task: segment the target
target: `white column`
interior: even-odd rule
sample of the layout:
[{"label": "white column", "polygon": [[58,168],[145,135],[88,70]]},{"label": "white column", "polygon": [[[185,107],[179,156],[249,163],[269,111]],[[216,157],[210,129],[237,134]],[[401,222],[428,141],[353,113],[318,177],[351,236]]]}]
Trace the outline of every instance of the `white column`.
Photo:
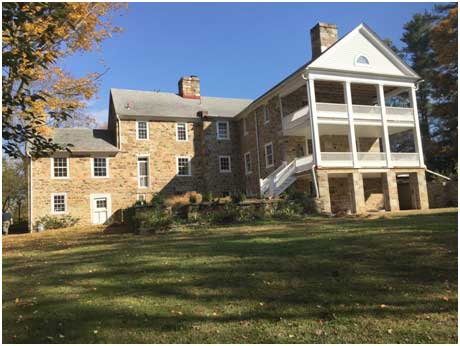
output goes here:
[{"label": "white column", "polygon": [[411,105],[413,109],[414,122],[415,128],[415,136],[414,140],[416,147],[416,152],[418,153],[420,166],[423,167],[425,166],[424,161],[423,150],[419,121],[417,103],[416,95],[416,91],[415,87],[411,87],[410,97]]},{"label": "white column", "polygon": [[[307,91],[309,106],[310,120],[310,124],[312,136],[312,144],[314,155],[316,165],[319,166],[321,165],[321,151],[319,134],[319,130],[317,118],[315,93],[314,80],[312,79],[308,79],[307,84]],[[307,141],[307,147],[308,145],[308,139]]]},{"label": "white column", "polygon": [[390,144],[389,135],[386,116],[386,111],[385,102],[384,89],[383,84],[379,84],[378,87],[378,99],[381,110],[382,125],[383,133],[383,137],[384,147],[386,155],[387,167],[393,167],[391,159],[391,151]]},{"label": "white column", "polygon": [[344,82],[344,87],[345,101],[347,106],[348,120],[348,133],[349,149],[351,150],[352,154],[353,167],[357,168],[359,166],[357,150],[355,131],[353,115],[352,99],[351,92],[351,85],[349,81]]}]

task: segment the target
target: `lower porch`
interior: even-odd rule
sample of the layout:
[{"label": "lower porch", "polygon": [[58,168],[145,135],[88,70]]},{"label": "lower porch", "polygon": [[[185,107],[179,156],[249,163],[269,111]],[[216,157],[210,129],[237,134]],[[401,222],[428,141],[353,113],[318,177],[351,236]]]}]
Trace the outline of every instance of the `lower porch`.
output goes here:
[{"label": "lower porch", "polygon": [[316,177],[318,192],[317,199],[320,211],[326,214],[361,214],[370,212],[408,210],[415,209],[423,210],[428,209],[428,197],[424,169],[388,169],[384,170],[372,169],[317,169],[315,177],[310,173],[297,178],[296,185],[297,189],[302,189],[311,195],[315,197],[314,181]]}]

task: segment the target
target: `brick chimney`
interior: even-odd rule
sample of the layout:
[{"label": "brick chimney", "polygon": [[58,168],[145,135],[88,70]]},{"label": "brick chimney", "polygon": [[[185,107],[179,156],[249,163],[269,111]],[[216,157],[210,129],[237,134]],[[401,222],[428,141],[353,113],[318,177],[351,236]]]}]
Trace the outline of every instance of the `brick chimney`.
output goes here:
[{"label": "brick chimney", "polygon": [[179,95],[184,98],[199,99],[200,99],[200,81],[198,77],[193,75],[191,76],[186,76],[181,78],[178,83],[178,87]]},{"label": "brick chimney", "polygon": [[334,24],[323,23],[319,22],[310,30],[311,41],[312,51],[312,59],[315,59],[317,57],[328,48],[335,43],[338,39],[338,33],[337,26]]}]

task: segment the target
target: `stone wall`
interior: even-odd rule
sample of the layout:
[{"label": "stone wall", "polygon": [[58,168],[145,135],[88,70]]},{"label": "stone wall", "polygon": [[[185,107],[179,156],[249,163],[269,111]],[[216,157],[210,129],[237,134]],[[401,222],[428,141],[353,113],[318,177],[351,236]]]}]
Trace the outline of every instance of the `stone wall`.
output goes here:
[{"label": "stone wall", "polygon": [[[233,192],[241,189],[240,176],[241,172],[238,142],[238,125],[230,121],[230,140],[222,141],[216,138],[216,119],[188,122],[188,141],[184,142],[176,141],[176,122],[154,121],[149,122],[149,140],[136,140],[136,121],[121,121],[121,151],[109,159],[109,178],[91,178],[91,160],[89,156],[81,157],[71,156],[69,160],[70,179],[51,179],[51,158],[38,158],[33,161],[33,211],[33,221],[40,217],[51,213],[51,193],[67,193],[68,214],[81,219],[80,224],[87,224],[91,222],[90,194],[111,194],[112,213],[131,205],[136,201],[138,194],[145,194],[147,201],[156,193],[174,194],[189,191],[211,191],[214,196],[221,196],[223,192]],[[138,188],[137,158],[138,154],[149,156],[150,183],[148,188]],[[176,175],[176,156],[191,156],[192,177],[180,177]],[[218,155],[231,155],[232,173],[219,173]]]},{"label": "stone wall", "polygon": [[350,213],[353,211],[352,198],[352,190],[351,192],[348,176],[342,177],[329,177],[329,188],[331,208],[331,212],[335,214],[341,212]]},{"label": "stone wall", "polygon": [[348,136],[344,135],[321,135],[320,138],[320,143],[321,151],[324,152],[348,152],[352,151],[349,148]]},{"label": "stone wall", "polygon": [[358,140],[358,146],[357,150],[360,152],[380,152],[380,139],[378,136],[377,138],[373,137],[359,137]]},{"label": "stone wall", "polygon": [[364,191],[365,199],[365,203],[366,211],[377,211],[381,210],[385,208],[385,203],[384,199],[382,178],[381,177],[377,178],[363,178]]}]

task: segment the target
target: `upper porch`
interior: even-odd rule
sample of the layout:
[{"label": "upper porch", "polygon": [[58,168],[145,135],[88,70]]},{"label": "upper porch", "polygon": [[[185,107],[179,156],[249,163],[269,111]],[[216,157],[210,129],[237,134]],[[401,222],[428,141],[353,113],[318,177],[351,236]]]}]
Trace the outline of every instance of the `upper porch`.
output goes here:
[{"label": "upper porch", "polygon": [[[395,81],[377,81],[372,78],[351,79],[327,75],[297,82],[297,87],[282,91],[279,95],[283,136],[302,136],[306,139],[305,152],[314,154],[317,166],[331,167],[424,167],[419,129],[414,84]],[[363,145],[362,142],[373,142],[372,146]],[[335,140],[342,144],[336,145]]]}]

